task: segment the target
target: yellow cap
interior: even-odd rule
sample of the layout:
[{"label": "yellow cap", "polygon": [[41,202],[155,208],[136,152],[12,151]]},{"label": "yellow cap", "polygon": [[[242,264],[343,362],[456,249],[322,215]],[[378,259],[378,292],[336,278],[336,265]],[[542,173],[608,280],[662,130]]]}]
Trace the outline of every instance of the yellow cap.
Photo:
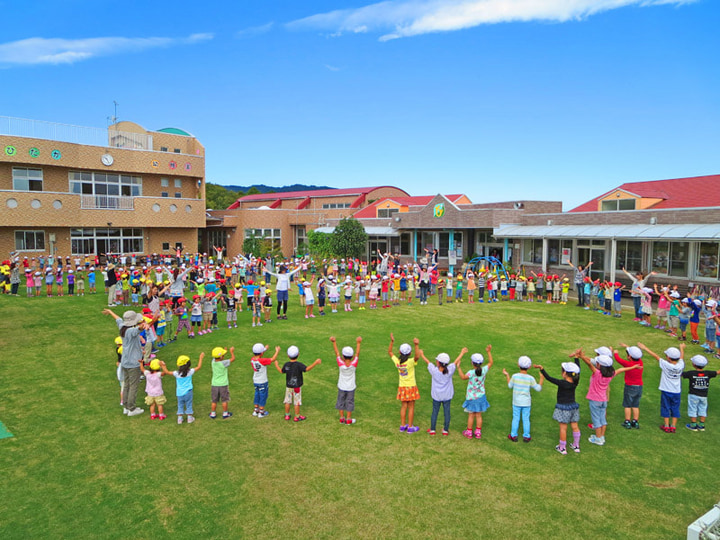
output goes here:
[{"label": "yellow cap", "polygon": [[216,347],[212,350],[212,354],[213,358],[219,358],[223,356],[227,353],[227,350],[221,347]]},{"label": "yellow cap", "polygon": [[114,341],[116,345],[121,345],[122,343],[122,337],[118,336],[119,337],[116,337]]},{"label": "yellow cap", "polygon": [[154,359],[150,362],[149,366],[151,370],[155,371],[160,370],[160,361],[156,359]]},{"label": "yellow cap", "polygon": [[268,295],[272,293],[271,289],[266,289],[266,294],[268,294]]},{"label": "yellow cap", "polygon": [[177,366],[180,367],[190,362],[190,358],[186,355],[182,355],[178,357],[177,362]]},{"label": "yellow cap", "polygon": [[260,283],[261,287],[262,286],[266,285],[266,283],[263,279]]},{"label": "yellow cap", "polygon": [[152,318],[147,317],[143,317],[143,321],[148,324],[152,322]]}]

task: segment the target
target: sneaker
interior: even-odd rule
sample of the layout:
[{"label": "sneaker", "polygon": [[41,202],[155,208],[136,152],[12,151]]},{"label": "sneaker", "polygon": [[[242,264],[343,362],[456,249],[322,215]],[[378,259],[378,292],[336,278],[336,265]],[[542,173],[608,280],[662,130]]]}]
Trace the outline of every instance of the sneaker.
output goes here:
[{"label": "sneaker", "polygon": [[700,423],[698,423],[697,426],[697,431],[703,432],[705,431],[705,427],[704,424]]},{"label": "sneaker", "polygon": [[590,443],[595,444],[601,446],[605,444],[601,437],[597,437],[597,436],[593,434],[588,439]]},{"label": "sneaker", "polygon": [[418,431],[419,431],[420,428],[416,426],[409,426],[407,429],[407,433],[414,433]]},{"label": "sneaker", "polygon": [[668,428],[668,433],[675,433],[676,431],[676,427],[672,427],[672,426]]},{"label": "sneaker", "polygon": [[195,421],[195,417],[192,415],[188,415],[187,422],[189,424],[194,422]]},{"label": "sneaker", "polygon": [[563,455],[567,455],[567,451],[565,448],[561,448],[560,445],[556,445],[555,450],[558,452]]},{"label": "sneaker", "polygon": [[227,419],[231,417],[232,417],[233,413],[231,412],[225,412],[227,413],[223,413],[223,419]]},{"label": "sneaker", "polygon": [[622,423],[622,427],[626,428],[627,429],[631,429],[632,425],[632,422],[628,420],[626,420]]},{"label": "sneaker", "polygon": [[472,439],[472,431],[471,429],[467,429],[463,431],[463,436],[464,436],[469,439]]},{"label": "sneaker", "polygon": [[255,417],[259,416],[259,410],[257,409],[255,409],[252,414],[253,417]]},{"label": "sneaker", "polygon": [[258,418],[263,418],[269,415],[269,412],[265,410],[266,411],[263,411],[258,414]]},{"label": "sneaker", "polygon": [[143,409],[139,408],[135,408],[127,413],[127,416],[136,416],[141,414],[145,411]]},{"label": "sneaker", "polygon": [[160,420],[164,420],[168,417],[164,414],[160,414],[159,416],[158,414],[158,419]]},{"label": "sneaker", "polygon": [[436,433],[436,431],[432,429],[428,429],[427,432],[430,435],[435,435]]},{"label": "sneaker", "polygon": [[354,418],[350,419],[347,419],[345,422],[346,425],[351,425],[356,423],[356,419]]},{"label": "sneaker", "polygon": [[183,417],[182,415],[178,415],[177,422],[178,424],[182,424],[183,422]]},{"label": "sneaker", "polygon": [[510,433],[507,437],[510,441],[514,442],[518,442],[518,437],[516,436],[512,436]]},{"label": "sneaker", "polygon": [[443,436],[449,436],[449,432],[445,430],[443,430],[442,433]]},{"label": "sneaker", "polygon": [[344,418],[340,418],[339,421],[341,424],[345,424],[345,418],[343,417]]},{"label": "sneaker", "polygon": [[211,419],[215,419],[217,417],[215,412],[211,412],[209,415],[209,416]]},{"label": "sneaker", "polygon": [[408,427],[407,425],[401,425],[399,429],[399,431],[403,432],[407,431]]},{"label": "sneaker", "polygon": [[663,431],[667,433],[671,432],[668,430],[670,430],[669,426],[661,425],[660,428]]},{"label": "sneaker", "polygon": [[637,420],[632,420],[631,423],[631,427],[634,429],[638,429],[640,428],[639,423]]},{"label": "sneaker", "polygon": [[481,439],[482,437],[482,433],[481,429],[476,428],[474,432],[474,435],[476,439]]},{"label": "sneaker", "polygon": [[531,437],[523,437],[523,442],[528,443],[532,441]]},{"label": "sneaker", "polygon": [[306,420],[306,417],[301,415],[300,416],[296,416],[294,419],[294,422],[298,422]]},{"label": "sneaker", "polygon": [[580,449],[579,445],[577,446],[571,443],[570,445],[569,445],[572,450],[576,453],[580,453]]},{"label": "sneaker", "polygon": [[685,425],[686,428],[692,431],[697,431],[698,429],[698,428],[697,424],[693,423],[690,423]]},{"label": "sneaker", "polygon": [[158,417],[158,415],[156,414],[151,414],[150,419],[152,420],[156,420]]},{"label": "sneaker", "polygon": [[287,413],[284,417],[284,420],[289,421],[291,418],[292,417],[288,414]]},{"label": "sneaker", "polygon": [[123,414],[126,415],[130,412],[127,408],[123,408]]}]

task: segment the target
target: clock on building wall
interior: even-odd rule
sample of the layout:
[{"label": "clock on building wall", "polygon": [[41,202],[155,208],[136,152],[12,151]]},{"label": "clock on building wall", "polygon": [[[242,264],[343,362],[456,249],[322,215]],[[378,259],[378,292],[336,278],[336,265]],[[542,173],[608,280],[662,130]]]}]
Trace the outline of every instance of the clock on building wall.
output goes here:
[{"label": "clock on building wall", "polygon": [[102,163],[106,166],[111,166],[114,162],[114,158],[109,154],[104,154],[101,158]]}]

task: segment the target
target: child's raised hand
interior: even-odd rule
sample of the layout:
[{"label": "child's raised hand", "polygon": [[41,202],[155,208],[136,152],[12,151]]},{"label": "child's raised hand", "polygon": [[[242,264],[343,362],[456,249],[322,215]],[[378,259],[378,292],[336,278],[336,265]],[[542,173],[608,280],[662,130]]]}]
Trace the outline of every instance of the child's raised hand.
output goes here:
[{"label": "child's raised hand", "polygon": [[392,332],[391,331],[390,336],[391,341],[394,341],[394,336]]},{"label": "child's raised hand", "polygon": [[235,347],[234,346],[230,346],[232,347],[229,347],[229,352],[232,354],[234,354]]},{"label": "child's raised hand", "polygon": [[418,338],[414,338],[413,341],[414,345],[419,345],[419,340]]},{"label": "child's raised hand", "polygon": [[332,335],[329,339],[330,342],[334,343],[336,342],[336,338],[333,336]]},{"label": "child's raised hand", "polygon": [[533,364],[533,367],[540,370],[542,370],[545,368],[542,365],[538,364]]},{"label": "child's raised hand", "polygon": [[502,373],[507,376],[509,375],[509,374],[505,368],[503,368]]},{"label": "child's raised hand", "polygon": [[627,345],[625,343],[621,342],[619,344],[620,347],[627,348]]},{"label": "child's raised hand", "polygon": [[490,353],[492,349],[492,345],[490,344],[488,344],[486,348],[486,352],[489,353]]},{"label": "child's raised hand", "polygon": [[[280,346],[276,346],[276,350],[275,348],[276,354],[280,352],[281,348]],[[267,347],[266,345],[266,349],[267,351]]]},{"label": "child's raised hand", "polygon": [[467,347],[463,347],[461,350],[462,355],[463,354],[465,354],[469,351]]},{"label": "child's raised hand", "polygon": [[362,337],[358,336],[356,340],[356,341],[358,344],[362,342]]}]

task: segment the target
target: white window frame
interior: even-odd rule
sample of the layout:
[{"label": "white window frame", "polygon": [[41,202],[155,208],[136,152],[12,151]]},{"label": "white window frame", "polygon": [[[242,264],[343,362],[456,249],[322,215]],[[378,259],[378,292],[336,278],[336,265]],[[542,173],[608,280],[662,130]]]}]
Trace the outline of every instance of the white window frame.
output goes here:
[{"label": "white window frame", "polygon": [[[45,230],[14,230],[14,236],[15,250],[25,252],[45,252]],[[25,235],[27,235],[31,233],[34,237],[34,243],[37,247],[37,239],[42,238],[42,247],[28,248]],[[18,245],[18,234],[23,234],[22,245]]]},{"label": "white window frame", "polygon": [[[12,170],[13,186],[13,190],[18,191],[41,192],[44,190],[44,175],[42,169],[25,167],[13,167]],[[17,187],[16,182],[22,182],[27,182],[27,189],[22,189]],[[31,189],[31,182],[40,182],[40,189]],[[31,172],[35,173],[39,173],[39,178],[30,174]]]}]

